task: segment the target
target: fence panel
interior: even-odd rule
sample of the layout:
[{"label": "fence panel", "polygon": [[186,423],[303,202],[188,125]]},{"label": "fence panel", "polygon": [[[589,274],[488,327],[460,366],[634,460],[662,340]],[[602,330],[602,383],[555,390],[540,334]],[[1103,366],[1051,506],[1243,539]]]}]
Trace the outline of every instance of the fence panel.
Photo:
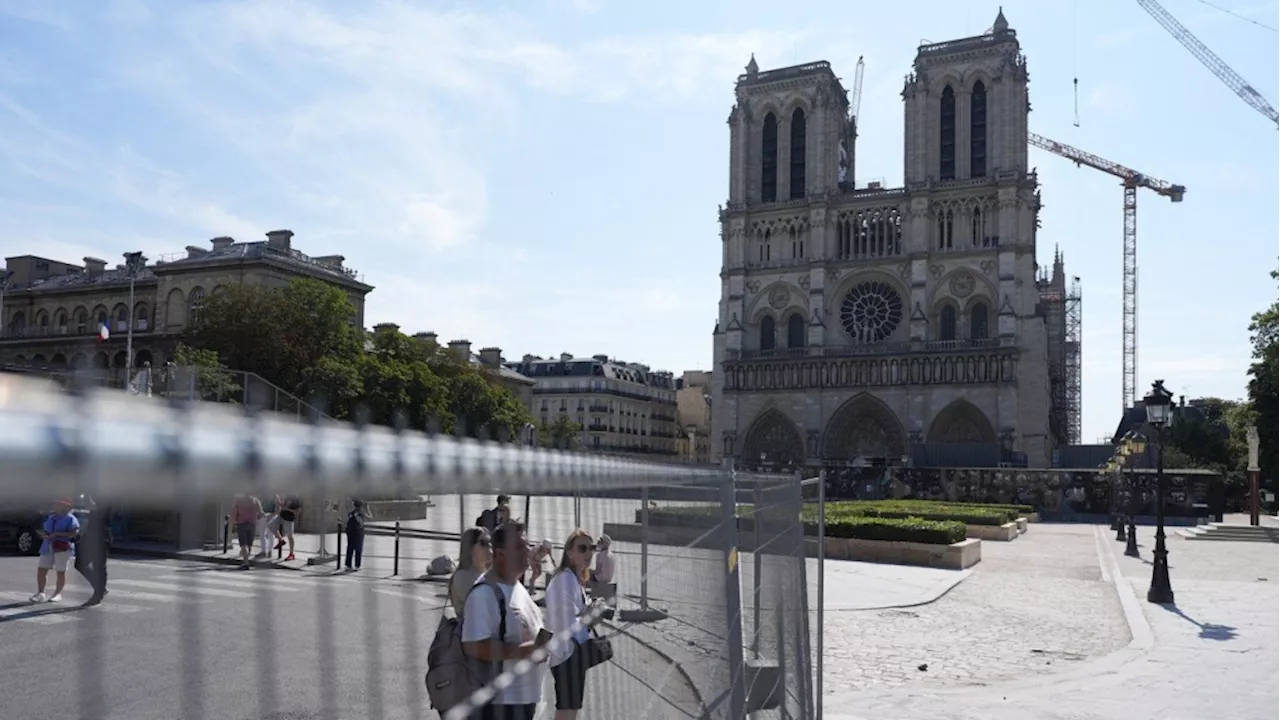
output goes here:
[{"label": "fence panel", "polygon": [[[0,633],[17,638],[0,646],[0,662],[17,662],[27,641],[16,633],[39,631],[38,644],[63,660],[58,673],[23,669],[0,695],[0,717],[47,715],[102,720],[160,718],[432,718],[424,683],[427,650],[441,617],[450,614],[446,574],[434,574],[441,557],[459,558],[459,537],[500,494],[510,496],[511,515],[523,520],[535,555],[545,540],[551,551],[525,574],[535,599],[544,602],[546,582],[564,556],[568,537],[581,527],[596,541],[610,534],[615,577],[589,583],[589,592],[602,600],[587,616],[614,646],[614,660],[588,672],[583,718],[675,718],[812,717],[805,544],[800,519],[800,485],[792,479],[766,478],[736,484],[730,470],[552,450],[324,421],[299,422],[285,415],[220,404],[83,389],[74,394],[16,377],[0,377],[0,500],[6,506],[47,507],[55,497],[95,498],[99,509],[141,507],[152,526],[167,514],[167,549],[190,557],[236,563],[236,533],[227,510],[235,493],[301,498],[295,535],[264,548],[256,527],[252,572],[237,572],[233,565],[114,558],[103,604],[79,607],[89,588],[71,572],[63,604],[0,604]],[[352,546],[341,525],[352,498],[387,498],[386,507],[427,503],[425,518],[369,520],[359,574],[340,568]],[[14,599],[31,590],[35,561],[0,556],[0,597]],[[761,520],[758,558],[749,571],[736,516],[750,496]],[[544,663],[518,666],[491,685],[489,692],[533,672],[544,678],[539,718],[554,714],[556,690]],[[760,703],[758,690],[766,680],[774,703]],[[742,598],[743,576],[760,588]],[[271,555],[297,552],[293,563]]]}]

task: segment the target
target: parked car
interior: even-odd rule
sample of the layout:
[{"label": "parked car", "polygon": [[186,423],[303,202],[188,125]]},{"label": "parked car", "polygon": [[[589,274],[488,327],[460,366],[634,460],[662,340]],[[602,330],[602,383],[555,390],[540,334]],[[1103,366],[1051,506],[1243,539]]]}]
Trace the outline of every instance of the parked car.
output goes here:
[{"label": "parked car", "polygon": [[[52,502],[46,507],[21,506],[0,507],[0,547],[14,550],[23,555],[38,555],[42,543],[41,528],[51,509]],[[82,495],[77,498],[72,511],[83,527],[91,511],[92,502]],[[108,546],[112,540],[108,532]]]}]

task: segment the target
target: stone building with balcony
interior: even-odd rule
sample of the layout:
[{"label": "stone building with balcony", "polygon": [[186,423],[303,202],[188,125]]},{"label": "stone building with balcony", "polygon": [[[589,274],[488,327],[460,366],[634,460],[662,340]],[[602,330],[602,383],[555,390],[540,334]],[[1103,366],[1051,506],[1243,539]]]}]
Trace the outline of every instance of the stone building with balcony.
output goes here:
[{"label": "stone building with balcony", "polygon": [[567,416],[581,427],[580,440],[584,450],[610,453],[673,457],[677,455],[678,420],[676,380],[671,372],[650,370],[649,366],[610,359],[606,354],[579,359],[567,353],[549,360],[527,354],[519,363],[507,363],[507,368],[533,380],[534,417],[545,426],[554,423],[558,415]]},{"label": "stone building with balcony", "polygon": [[[126,339],[132,324],[134,367],[147,363],[157,366],[170,358],[183,332],[190,328],[204,298],[234,283],[252,283],[283,287],[296,278],[309,277],[330,283],[344,290],[356,309],[355,322],[363,326],[365,297],[373,288],[345,265],[342,255],[309,257],[293,247],[291,230],[269,231],[266,241],[238,242],[227,236],[212,239],[209,247],[188,246],[185,253],[158,258],[133,270],[123,264],[110,268],[105,260],[88,257],[79,265],[33,256],[8,257],[0,297],[0,366],[45,370],[88,369],[117,372],[126,366]],[[109,328],[109,338],[101,341],[99,331],[104,324]]]},{"label": "stone building with balcony", "polygon": [[903,88],[905,135],[903,188],[855,185],[856,120],[850,116],[846,90],[826,61],[762,72],[753,57],[736,84],[736,103],[730,114],[730,194],[720,213],[723,254],[712,385],[713,458],[735,458],[745,465],[978,465],[1008,463],[1045,467],[1061,439],[1052,432],[1049,360],[1051,341],[1037,278],[1038,180],[1027,161],[1028,73],[1016,34],[1000,13],[991,30],[980,36],[921,46]]}]

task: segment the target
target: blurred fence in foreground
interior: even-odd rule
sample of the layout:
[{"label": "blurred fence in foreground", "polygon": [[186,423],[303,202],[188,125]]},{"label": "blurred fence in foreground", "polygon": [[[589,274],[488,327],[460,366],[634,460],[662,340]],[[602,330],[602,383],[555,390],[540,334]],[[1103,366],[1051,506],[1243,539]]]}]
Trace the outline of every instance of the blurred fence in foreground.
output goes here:
[{"label": "blurred fence in foreground", "polygon": [[[276,595],[259,588],[248,601],[182,604],[175,619],[154,618],[178,651],[162,674],[121,663],[120,649],[108,651],[117,615],[85,614],[86,636],[69,623],[42,630],[41,645],[68,653],[61,672],[0,695],[0,717],[52,715],[100,720],[156,718],[433,718],[422,681],[431,637],[447,603],[441,582],[402,583],[382,580],[388,555],[405,564],[399,575],[415,577],[439,554],[457,556],[456,533],[470,526],[499,492],[513,497],[514,514],[527,521],[529,541],[553,546],[533,593],[539,599],[569,534],[577,528],[614,535],[614,611],[598,628],[615,643],[615,660],[589,672],[583,718],[814,718],[813,660],[800,483],[793,477],[738,474],[719,468],[650,462],[328,422],[306,422],[237,407],[96,390],[72,394],[16,377],[0,377],[0,500],[6,505],[44,506],[56,497],[89,495],[103,505],[138,507],[176,516],[178,546],[200,544],[219,531],[220,511],[234,493],[303,496],[312,508],[345,508],[348,497],[432,498],[418,533],[395,539],[371,532],[365,547],[367,575],[354,576],[325,571],[292,576],[316,580],[303,599],[282,607]],[[681,528],[650,526],[648,509],[659,503],[694,508]],[[554,714],[554,686],[546,672],[539,718]],[[336,530],[335,513],[319,516],[315,525]],[[202,592],[198,572],[179,591]],[[313,680],[304,693],[295,689],[302,676]],[[173,701],[138,702],[173,692]]]}]

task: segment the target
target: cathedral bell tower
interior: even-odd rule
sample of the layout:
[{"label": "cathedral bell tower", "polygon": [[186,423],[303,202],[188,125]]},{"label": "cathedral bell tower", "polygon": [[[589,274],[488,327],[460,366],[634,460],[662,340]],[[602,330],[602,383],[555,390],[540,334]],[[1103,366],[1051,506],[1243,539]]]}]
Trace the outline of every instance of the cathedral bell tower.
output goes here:
[{"label": "cathedral bell tower", "polygon": [[919,46],[912,74],[907,76],[903,92],[905,119],[904,176],[907,186],[986,177],[1021,176],[1027,172],[1028,71],[1015,33],[1000,10],[989,32],[976,37]]}]

